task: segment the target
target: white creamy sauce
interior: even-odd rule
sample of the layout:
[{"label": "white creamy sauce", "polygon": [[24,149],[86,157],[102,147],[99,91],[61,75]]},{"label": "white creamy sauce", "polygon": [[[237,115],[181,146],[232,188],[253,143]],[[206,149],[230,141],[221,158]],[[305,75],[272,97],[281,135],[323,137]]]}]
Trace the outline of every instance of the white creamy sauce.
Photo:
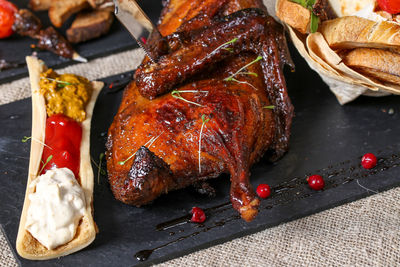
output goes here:
[{"label": "white creamy sauce", "polygon": [[27,216],[26,225],[26,229],[43,245],[49,249],[55,248],[72,240],[75,235],[78,224],[85,212],[85,205],[86,207],[84,192],[76,180],[72,171],[67,168],[58,168],[49,170],[44,174],[36,178],[29,186],[36,188],[34,193],[29,194],[30,203]]}]

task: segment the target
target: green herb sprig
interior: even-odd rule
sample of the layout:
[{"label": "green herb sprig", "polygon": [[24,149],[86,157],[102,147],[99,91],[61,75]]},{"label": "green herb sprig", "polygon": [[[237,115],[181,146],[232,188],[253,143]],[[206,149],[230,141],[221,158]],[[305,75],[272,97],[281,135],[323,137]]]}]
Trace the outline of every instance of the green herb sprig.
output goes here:
[{"label": "green herb sprig", "polygon": [[[153,137],[144,144],[144,146],[148,147],[149,149],[153,144],[164,132],[164,131],[157,136],[158,137]],[[123,165],[129,160],[136,155],[137,151],[136,152],[130,155],[127,159],[123,161],[119,161],[118,163],[119,165]]]},{"label": "green herb sprig", "polygon": [[244,70],[248,67],[254,64],[262,59],[262,56],[258,56],[256,59],[242,67],[240,69],[230,76],[224,79],[224,81],[235,81],[237,82],[238,80],[234,78],[235,76],[240,75],[251,75],[257,77],[258,77],[257,73],[251,72],[246,72],[242,71]]},{"label": "green herb sprig", "polygon": [[41,77],[42,79],[46,79],[50,81],[55,81],[57,83],[57,87],[62,88],[68,85],[75,85],[72,83],[68,82],[55,79],[47,77]]},{"label": "green herb sprig", "polygon": [[99,156],[99,164],[97,164],[97,163],[92,157],[91,159],[92,163],[97,167],[100,172],[101,175],[106,175],[106,171],[100,167],[102,166],[101,165],[102,161],[101,161],[104,157],[104,153],[101,153]]},{"label": "green herb sprig", "polygon": [[246,81],[241,81],[234,78],[233,78],[229,81],[238,82],[236,83],[246,84],[257,90],[257,88],[253,85]]},{"label": "green herb sprig", "polygon": [[311,11],[310,30],[311,33],[315,33],[318,29],[319,21],[319,17],[313,13],[313,5],[315,4],[316,0],[289,0],[296,3],[297,3]]},{"label": "green herb sprig", "polygon": [[275,109],[275,106],[273,105],[270,105],[262,107],[265,109],[271,109],[271,110]]},{"label": "green herb sprig", "polygon": [[230,44],[234,43],[239,39],[237,38],[233,38],[233,39],[219,46],[210,53],[211,54],[212,54],[220,49],[223,49],[228,51],[232,53],[233,52],[233,48],[228,47],[224,47]]},{"label": "green herb sprig", "polygon": [[52,148],[43,142],[38,139],[31,136],[27,137],[29,136],[24,136],[21,140],[21,142],[25,143],[29,140],[31,139],[36,142],[42,144],[44,146],[48,147],[49,149],[53,149]]},{"label": "green herb sprig", "polygon": [[204,129],[206,123],[209,122],[210,118],[206,118],[206,116],[204,113],[201,118],[202,119],[202,123],[199,138],[199,143],[198,156],[198,160],[199,174],[201,174],[201,145],[203,129]]},{"label": "green herb sprig", "polygon": [[92,163],[96,166],[98,170],[97,175],[97,179],[99,185],[100,183],[100,174],[104,176],[105,174],[106,176],[106,172],[102,167],[102,161],[105,155],[104,153],[100,153],[99,156],[99,164],[97,164],[97,163],[92,157],[91,159]]},{"label": "green herb sprig", "polygon": [[54,155],[50,155],[47,159],[45,163],[44,164],[42,160],[43,165],[38,174],[39,176],[40,174],[48,163],[52,160],[53,156]]},{"label": "green herb sprig", "polygon": [[204,91],[188,90],[173,90],[171,93],[172,97],[179,99],[188,103],[202,107],[203,105],[200,104],[186,99],[181,96],[181,93],[208,93],[208,91]]}]

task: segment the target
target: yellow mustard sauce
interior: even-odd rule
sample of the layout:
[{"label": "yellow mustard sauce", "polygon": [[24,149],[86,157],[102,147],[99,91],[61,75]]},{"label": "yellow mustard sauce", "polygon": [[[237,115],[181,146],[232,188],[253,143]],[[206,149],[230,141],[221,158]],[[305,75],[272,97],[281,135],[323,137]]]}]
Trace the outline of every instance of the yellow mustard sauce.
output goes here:
[{"label": "yellow mustard sauce", "polygon": [[86,117],[86,106],[90,99],[93,89],[89,80],[80,76],[72,74],[62,74],[60,75],[51,69],[48,70],[40,74],[40,92],[45,98],[47,115],[51,116],[55,114],[63,114],[81,123]]}]

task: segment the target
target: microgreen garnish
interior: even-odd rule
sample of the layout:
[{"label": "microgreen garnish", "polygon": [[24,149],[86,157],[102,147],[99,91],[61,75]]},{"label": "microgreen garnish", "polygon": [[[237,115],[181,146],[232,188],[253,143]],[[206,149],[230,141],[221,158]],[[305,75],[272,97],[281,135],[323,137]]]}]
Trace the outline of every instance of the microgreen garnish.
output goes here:
[{"label": "microgreen garnish", "polygon": [[208,91],[204,91],[188,90],[173,90],[171,93],[171,95],[175,98],[182,100],[188,103],[196,105],[202,107],[202,105],[200,104],[186,99],[181,96],[181,93],[208,93]]},{"label": "microgreen garnish", "polygon": [[[155,137],[153,137],[148,141],[143,145],[149,148],[153,145],[153,143],[165,132],[162,132],[162,133]],[[136,152],[129,156],[126,160],[122,161],[119,161],[118,163],[119,165],[123,165],[129,160],[136,155],[137,151]]]},{"label": "microgreen garnish", "polygon": [[289,0],[296,3],[297,3],[311,11],[310,26],[310,32],[313,33],[317,31],[318,30],[319,18],[318,16],[314,14],[313,9],[313,5],[315,4],[316,0]]},{"label": "microgreen garnish", "polygon": [[24,143],[28,141],[28,140],[32,138],[33,137],[30,137],[24,136],[21,141]]},{"label": "microgreen garnish", "polygon": [[98,164],[91,158],[92,161],[98,169],[97,178],[98,184],[100,184],[100,174],[102,175],[106,175],[106,171],[102,169],[102,161],[105,155],[104,153],[100,153],[99,158],[99,164]]},{"label": "microgreen garnish", "polygon": [[233,52],[233,48],[225,47],[223,46],[226,46],[230,44],[234,43],[239,39],[237,38],[233,38],[233,39],[219,46],[209,54],[212,54],[222,48],[223,49],[228,51],[232,53]]},{"label": "microgreen garnish", "polygon": [[257,89],[255,86],[246,81],[241,81],[234,78],[233,78],[229,81],[238,82],[236,83],[246,84],[250,86],[255,89]]},{"label": "microgreen garnish", "polygon": [[262,108],[267,109],[275,109],[275,106],[273,105],[268,105],[270,106],[265,106]]},{"label": "microgreen garnish", "polygon": [[21,142],[25,143],[29,140],[32,139],[32,140],[41,144],[44,146],[48,147],[49,149],[53,149],[52,148],[44,143],[38,139],[31,136],[30,137],[24,136],[21,140]]},{"label": "microgreen garnish", "polygon": [[234,78],[237,75],[252,75],[257,77],[258,75],[256,73],[252,72],[244,72],[243,70],[250,66],[251,65],[261,60],[263,58],[260,56],[259,55],[256,59],[242,67],[240,69],[230,76],[224,79],[224,81],[234,81],[238,82],[239,81]]},{"label": "microgreen garnish", "polygon": [[50,81],[55,81],[57,83],[57,87],[63,88],[64,87],[68,85],[73,85],[73,83],[68,82],[55,79],[47,77],[42,77],[40,78],[46,79]]},{"label": "microgreen garnish", "polygon": [[48,163],[50,162],[53,157],[53,155],[50,155],[47,159],[45,163],[44,164],[42,160],[43,165],[39,172],[39,176],[40,174]]},{"label": "microgreen garnish", "polygon": [[205,125],[210,119],[211,118],[206,118],[206,116],[204,113],[201,118],[202,119],[202,123],[200,132],[199,141],[198,158],[199,174],[201,174],[201,144],[203,129]]},{"label": "microgreen garnish", "polygon": [[[101,167],[101,161],[99,163],[98,165],[97,163],[91,156],[91,162],[97,167],[100,172],[101,175],[106,175],[106,171],[102,168]],[[100,153],[102,154],[99,155],[99,159],[101,157],[101,159],[102,160],[104,156],[104,153]],[[103,156],[102,158],[101,155],[103,154]]]}]

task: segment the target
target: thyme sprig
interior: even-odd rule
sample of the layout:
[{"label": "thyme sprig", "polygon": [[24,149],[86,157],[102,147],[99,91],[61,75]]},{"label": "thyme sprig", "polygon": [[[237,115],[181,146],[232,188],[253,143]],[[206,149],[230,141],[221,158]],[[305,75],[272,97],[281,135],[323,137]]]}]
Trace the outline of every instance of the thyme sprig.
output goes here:
[{"label": "thyme sprig", "polygon": [[74,83],[72,83],[64,81],[51,78],[47,77],[41,77],[41,79],[46,79],[50,81],[55,81],[57,83],[57,87],[63,88],[64,87],[68,85],[74,85]]},{"label": "thyme sprig", "polygon": [[50,162],[53,157],[53,155],[50,155],[47,159],[45,163],[42,161],[42,163],[43,165],[38,174],[40,175],[40,174],[48,163]]},{"label": "thyme sprig", "polygon": [[[153,144],[164,132],[163,130],[163,132],[158,135],[159,136],[153,137],[144,144],[144,146],[148,147],[149,149]],[[129,156],[126,160],[122,161],[119,161],[118,163],[119,165],[123,165],[129,160],[136,155],[137,151],[136,152]]]},{"label": "thyme sprig", "polygon": [[237,38],[233,38],[233,39],[219,46],[209,54],[212,54],[220,49],[223,49],[228,51],[232,53],[233,52],[233,48],[228,47],[224,47],[230,44],[234,43],[239,39]]},{"label": "thyme sprig", "polygon": [[259,61],[262,59],[262,56],[258,56],[256,59],[242,67],[240,69],[230,76],[224,79],[224,81],[236,81],[237,83],[237,79],[234,78],[235,76],[240,75],[252,75],[256,77],[258,77],[258,75],[256,73],[252,72],[244,72],[243,70],[247,69],[246,68]]},{"label": "thyme sprig", "polygon": [[209,122],[210,118],[206,118],[206,116],[204,113],[201,118],[202,119],[202,123],[200,132],[199,141],[198,158],[199,174],[201,174],[201,145],[203,129],[204,129],[206,123]]},{"label": "thyme sprig", "polygon": [[38,142],[38,143],[43,145],[44,146],[48,147],[50,149],[54,149],[38,139],[31,136],[27,137],[29,136],[24,136],[21,140],[21,142],[25,143],[29,140],[31,139],[36,142]]},{"label": "thyme sprig", "polygon": [[208,93],[208,91],[204,91],[190,90],[173,90],[171,93],[172,97],[179,99],[188,103],[196,105],[201,107],[204,106],[200,104],[186,99],[181,96],[181,93]]},{"label": "thyme sprig", "polygon": [[270,105],[262,107],[265,109],[273,109],[271,110],[275,109],[275,106],[274,105]]}]

